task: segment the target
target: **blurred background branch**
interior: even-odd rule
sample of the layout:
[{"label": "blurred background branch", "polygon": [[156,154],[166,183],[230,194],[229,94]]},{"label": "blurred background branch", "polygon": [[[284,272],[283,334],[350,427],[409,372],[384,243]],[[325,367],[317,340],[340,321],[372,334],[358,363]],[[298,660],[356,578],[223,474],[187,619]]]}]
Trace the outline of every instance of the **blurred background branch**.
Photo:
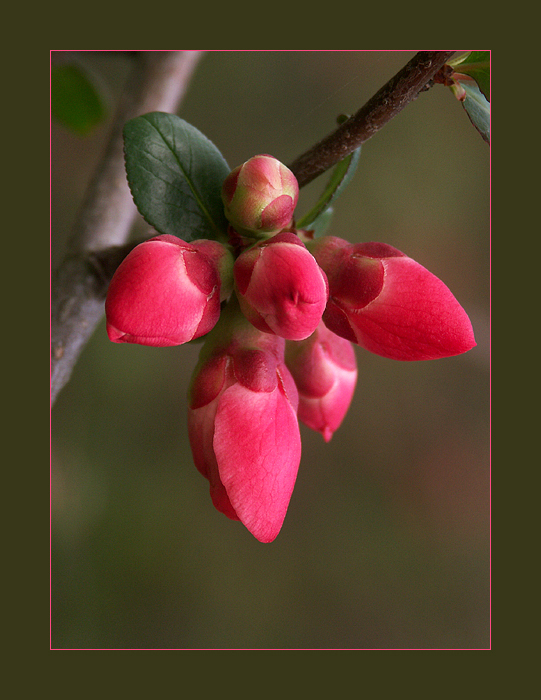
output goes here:
[{"label": "blurred background branch", "polygon": [[96,263],[95,253],[113,247],[113,251],[127,242],[136,211],[125,176],[122,131],[124,124],[130,119],[151,111],[175,112],[186,91],[189,82],[202,53],[198,51],[143,51],[137,55],[133,69],[115,115],[107,148],[91,182],[72,229],[65,258],[53,275],[51,287],[51,406],[69,378],[80,353],[103,315],[103,303],[109,278],[103,274],[105,267]]}]

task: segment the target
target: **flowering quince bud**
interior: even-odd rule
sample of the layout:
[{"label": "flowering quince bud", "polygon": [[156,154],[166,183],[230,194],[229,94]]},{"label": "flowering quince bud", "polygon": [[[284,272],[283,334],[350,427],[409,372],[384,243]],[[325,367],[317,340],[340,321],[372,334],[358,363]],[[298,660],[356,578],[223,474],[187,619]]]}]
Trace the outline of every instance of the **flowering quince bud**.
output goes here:
[{"label": "flowering quince bud", "polygon": [[357,381],[357,365],[354,350],[349,341],[333,333],[321,322],[315,332],[308,339],[298,342],[287,342],[285,360],[296,384],[299,394],[298,418],[312,429],[321,433],[327,443],[339,427],[349,408]]},{"label": "flowering quince bud", "polygon": [[327,274],[330,290],[330,296],[323,319],[328,328],[339,335],[378,355],[396,360],[424,360],[442,358],[464,353],[476,345],[470,320],[464,310],[444,283],[418,263],[390,245],[372,242],[356,244],[334,237],[323,237],[314,243],[311,249],[317,261]]},{"label": "flowering quince bud", "polygon": [[328,285],[326,276],[298,236],[290,232],[283,232],[244,251],[236,260],[233,270],[237,294],[241,309],[250,322],[261,331],[275,334],[289,340],[302,340],[311,335],[319,324],[328,299]]},{"label": "flowering quince bud", "polygon": [[166,234],[154,237],[136,246],[126,257],[117,269],[110,283],[105,304],[108,337],[111,341],[133,343],[151,346],[168,346],[181,344],[208,333],[219,319],[221,298],[231,292],[233,258],[228,249],[218,242],[203,240],[188,243],[174,236]]},{"label": "flowering quince bud", "polygon": [[222,200],[224,204],[226,216],[233,227],[257,233],[277,233],[290,225],[298,199],[299,191],[297,180],[291,171],[274,157],[267,155],[257,155],[234,169],[224,181],[222,189]]},{"label": "flowering quince bud", "polygon": [[240,520],[260,542],[271,542],[276,538],[282,526],[296,479],[301,453],[300,433],[297,418],[298,394],[293,380],[284,362],[284,339],[259,332],[244,319],[237,309],[234,323],[228,307],[232,306],[231,300],[223,311],[224,318],[205,341],[189,392],[188,430],[195,466],[209,480],[211,498],[216,508],[230,518]]}]

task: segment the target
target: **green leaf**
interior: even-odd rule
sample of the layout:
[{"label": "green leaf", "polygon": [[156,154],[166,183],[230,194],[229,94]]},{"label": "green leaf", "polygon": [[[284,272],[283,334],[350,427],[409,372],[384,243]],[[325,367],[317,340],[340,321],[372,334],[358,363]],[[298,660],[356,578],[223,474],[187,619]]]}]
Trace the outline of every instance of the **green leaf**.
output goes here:
[{"label": "green leaf", "polygon": [[466,75],[472,78],[476,82],[486,99],[490,102],[490,51],[473,51],[459,57],[454,61],[448,62],[457,73]]},{"label": "green leaf", "polygon": [[356,170],[360,155],[361,147],[359,147],[335,166],[328,183],[324,191],[315,206],[296,223],[297,228],[311,228],[316,221],[342,192],[349,183]]},{"label": "green leaf", "polygon": [[[490,104],[473,80],[457,80],[458,86],[464,93],[461,99],[462,104],[472,123],[477,129],[486,142],[490,144]],[[457,88],[453,86],[451,88],[457,95]]]},{"label": "green leaf", "polygon": [[334,211],[332,206],[330,206],[322,212],[312,223],[309,228],[313,231],[313,237],[318,238],[324,235],[330,225]]},{"label": "green leaf", "polygon": [[106,112],[104,104],[91,80],[80,66],[71,64],[52,66],[51,75],[51,113],[53,118],[67,128],[80,135],[86,135],[98,124],[103,120]]},{"label": "green leaf", "polygon": [[194,127],[175,115],[161,112],[152,112],[130,120],[124,127],[124,144],[127,176],[132,195],[138,209],[147,222],[160,233],[176,235],[186,241],[204,238],[225,239],[228,224],[224,214],[221,193],[222,183],[231,170],[220,152],[211,141]]}]

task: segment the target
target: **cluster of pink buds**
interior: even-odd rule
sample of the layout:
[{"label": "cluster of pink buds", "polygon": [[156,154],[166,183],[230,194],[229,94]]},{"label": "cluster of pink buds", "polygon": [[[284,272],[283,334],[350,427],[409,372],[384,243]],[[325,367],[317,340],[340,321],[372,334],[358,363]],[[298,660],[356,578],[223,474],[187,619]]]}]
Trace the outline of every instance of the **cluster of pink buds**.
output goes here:
[{"label": "cluster of pink buds", "polygon": [[377,243],[352,244],[334,236],[312,240],[309,232],[295,229],[294,214],[299,189],[294,175],[275,158],[261,154],[233,170],[223,183],[222,198],[230,226],[228,244],[204,239],[189,243],[170,235],[158,235],[135,247],[119,266],[111,282],[106,302],[107,332],[112,341],[157,346],[177,345],[205,336],[189,392],[188,433],[196,468],[209,480],[211,498],[216,508],[231,519],[240,520],[260,542],[271,542],[279,533],[289,504],[301,458],[300,421],[329,440],[345,418],[357,381],[357,365],[352,343],[389,359],[422,360],[454,356],[476,346],[469,318],[444,283],[412,259],[389,245]]}]

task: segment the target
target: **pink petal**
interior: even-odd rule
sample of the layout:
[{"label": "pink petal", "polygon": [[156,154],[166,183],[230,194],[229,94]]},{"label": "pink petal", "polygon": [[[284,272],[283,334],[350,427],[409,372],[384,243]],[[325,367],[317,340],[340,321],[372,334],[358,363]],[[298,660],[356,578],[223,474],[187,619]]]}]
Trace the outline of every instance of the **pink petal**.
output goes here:
[{"label": "pink petal", "polygon": [[220,477],[236,514],[251,533],[261,542],[271,542],[276,538],[282,526],[296,479],[301,453],[300,433],[295,411],[283,393],[278,389],[269,394],[252,392],[237,384],[228,388],[220,398],[215,421],[214,446]]},{"label": "pink petal", "polygon": [[336,367],[334,384],[323,397],[313,397],[300,394],[298,414],[299,420],[312,429],[321,433],[328,443],[334,433],[340,426],[350,406],[357,380],[357,372]]},{"label": "pink petal", "polygon": [[288,343],[286,353],[286,363],[296,383],[299,394],[298,419],[311,428],[321,433],[327,443],[342,422],[351,403],[357,380],[357,366],[355,354],[351,343],[345,339],[334,334],[321,323],[317,330],[309,339],[296,343]]},{"label": "pink petal", "polygon": [[219,294],[219,280],[209,261],[201,254],[169,240],[152,239],[136,247],[119,266],[111,282],[106,299],[107,331],[112,342],[137,343],[152,346],[165,346],[182,344],[211,330],[218,318],[220,309]]},{"label": "pink petal", "polygon": [[218,402],[215,401],[201,408],[188,410],[188,432],[194,463],[199,472],[209,481],[211,498],[216,509],[234,521],[239,519],[230,501],[226,491],[220,479],[215,453],[212,447],[214,430],[214,419]]},{"label": "pink petal", "polygon": [[270,332],[290,340],[302,340],[312,334],[319,324],[328,298],[328,285],[326,276],[310,253],[295,234],[283,233],[276,236],[258,248],[252,249],[238,258],[234,268],[241,309],[253,325],[263,332]]},{"label": "pink petal", "polygon": [[388,358],[402,360],[425,360],[453,356],[467,351],[476,345],[470,320],[465,312],[446,285],[434,275],[409,257],[395,257],[382,260],[385,270],[385,280],[381,294],[364,308],[348,313],[349,321],[356,335],[356,342],[368,350]]}]

